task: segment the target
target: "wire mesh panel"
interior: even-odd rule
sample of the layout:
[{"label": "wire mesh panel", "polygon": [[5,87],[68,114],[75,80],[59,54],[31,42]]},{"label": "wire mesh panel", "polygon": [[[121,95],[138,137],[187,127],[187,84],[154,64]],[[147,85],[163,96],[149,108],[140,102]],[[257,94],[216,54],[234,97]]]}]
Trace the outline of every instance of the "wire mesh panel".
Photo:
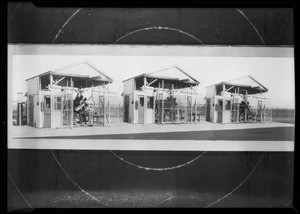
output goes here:
[{"label": "wire mesh panel", "polygon": [[231,109],[231,121],[232,123],[236,123],[237,122],[239,117],[238,118],[239,110],[238,112],[239,108],[239,101],[238,97],[236,97],[234,96],[232,100]]},{"label": "wire mesh panel", "polygon": [[155,102],[155,123],[161,124],[162,122],[162,97],[163,97],[161,93],[159,93]]},{"label": "wire mesh panel", "polygon": [[104,125],[105,121],[105,114],[104,116],[105,110],[105,96],[99,96],[99,102],[97,112],[96,110],[94,116],[97,115],[96,117],[97,119],[96,124],[100,125]]},{"label": "wire mesh panel", "polygon": [[272,108],[271,101],[267,100],[263,100],[259,99],[257,101],[257,121],[260,122],[271,122],[272,120]]},{"label": "wire mesh panel", "polygon": [[27,105],[28,109],[28,119],[27,123],[29,126],[33,126],[34,109],[34,96],[32,95],[28,95]]},{"label": "wire mesh panel", "polygon": [[163,112],[163,122],[166,123],[176,123],[177,105],[176,98],[174,96],[170,95],[164,99]]},{"label": "wire mesh panel", "polygon": [[268,107],[270,106],[266,107],[265,114],[265,122],[272,122],[272,115],[273,111],[272,113],[272,107]]},{"label": "wire mesh panel", "polygon": [[201,120],[200,117],[205,117],[205,104],[200,104],[202,103],[197,102],[197,96],[193,96],[186,93],[179,93],[181,92],[173,93],[169,93],[160,91],[158,95],[156,100],[155,115],[155,122],[160,124],[165,123],[185,123],[198,122]]},{"label": "wire mesh panel", "polygon": [[123,121],[124,115],[123,107],[122,98],[121,96],[115,96],[109,95],[111,96],[107,96],[106,109],[106,117],[109,117],[109,120],[110,124],[118,124]]},{"label": "wire mesh panel", "polygon": [[204,121],[205,121],[206,110],[205,105],[206,104],[198,104],[197,102],[196,107],[196,120],[197,122]]},{"label": "wire mesh panel", "polygon": [[62,98],[63,104],[63,116],[62,125],[65,126],[71,126],[72,120],[71,120],[73,108],[72,107],[73,104],[72,103],[73,99],[72,101],[72,94],[67,93],[66,92]]},{"label": "wire mesh panel", "polygon": [[[16,125],[20,124],[18,122],[19,118],[18,120],[18,110],[20,114],[20,110],[21,112],[21,120],[22,120],[21,124],[23,125],[27,125],[27,101],[23,102],[22,105],[21,109],[18,108],[20,108],[20,104],[16,101],[12,101],[12,125]],[[19,105],[19,107],[17,106]]]},{"label": "wire mesh panel", "polygon": [[17,121],[18,111],[18,103],[16,102],[12,102],[12,121],[13,125],[17,125]]},{"label": "wire mesh panel", "polygon": [[[187,94],[174,93],[176,94],[174,95],[176,99],[177,105],[177,122],[180,123],[184,123],[188,121],[187,119],[187,115],[191,113],[187,111],[191,109],[191,107],[188,108]],[[190,104],[191,106],[191,101]]]},{"label": "wire mesh panel", "polygon": [[272,106],[271,101],[267,99],[258,98],[251,96],[253,97],[248,96],[250,97],[246,100],[242,99],[242,100],[239,104],[239,113],[238,111],[239,117],[239,122],[241,123],[266,122],[271,122],[272,120]]}]

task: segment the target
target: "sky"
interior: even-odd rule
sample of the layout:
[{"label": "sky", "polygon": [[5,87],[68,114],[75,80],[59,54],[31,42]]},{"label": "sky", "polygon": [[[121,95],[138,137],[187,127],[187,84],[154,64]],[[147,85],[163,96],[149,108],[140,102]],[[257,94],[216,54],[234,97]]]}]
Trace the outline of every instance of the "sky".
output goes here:
[{"label": "sky", "polygon": [[18,92],[26,93],[26,79],[45,72],[49,70],[61,67],[84,60],[90,62],[114,80],[109,87],[111,91],[115,92],[120,96],[123,89],[123,85],[122,81],[131,77],[144,73],[152,72],[175,64],[200,82],[200,86],[198,87],[197,91],[205,96],[205,87],[219,82],[238,78],[249,74],[270,90],[266,94],[267,97],[271,98],[273,107],[286,108],[294,108],[295,104],[294,67],[294,57],[244,57],[189,56],[154,56],[138,56],[124,55],[120,56],[90,55],[14,55],[12,69],[12,98],[16,101]]}]

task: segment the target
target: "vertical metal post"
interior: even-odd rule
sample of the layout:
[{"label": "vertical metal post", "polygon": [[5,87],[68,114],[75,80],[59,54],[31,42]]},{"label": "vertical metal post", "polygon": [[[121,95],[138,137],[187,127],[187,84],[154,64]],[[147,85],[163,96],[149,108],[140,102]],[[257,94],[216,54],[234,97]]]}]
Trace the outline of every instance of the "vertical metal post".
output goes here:
[{"label": "vertical metal post", "polygon": [[71,104],[70,108],[71,106],[70,112],[71,110],[71,117],[70,121],[71,125],[71,128],[73,128],[74,118],[74,110],[73,103],[74,99],[73,98],[73,93],[74,91],[73,80],[71,76],[71,80],[70,84],[72,89],[71,90],[71,98],[70,102]]},{"label": "vertical metal post", "polygon": [[152,107],[152,114],[151,123],[155,123],[155,95],[153,90],[153,95],[152,100],[153,98]]},{"label": "vertical metal post", "polygon": [[187,110],[188,100],[188,94],[187,94],[185,108],[185,122],[188,122],[188,114]]},{"label": "vertical metal post", "polygon": [[105,97],[106,99],[105,95],[106,97],[105,90],[105,89],[103,85],[102,84],[103,94],[103,125],[105,126],[107,122],[106,121],[106,115],[105,106],[106,108],[105,103],[106,100]]},{"label": "vertical metal post", "polygon": [[61,126],[65,125],[63,124],[64,120],[63,122],[64,112],[65,111],[64,108],[63,104],[64,106],[64,102],[66,99],[66,92],[64,89],[63,95],[62,97],[62,92],[60,91],[59,95],[61,99],[61,112],[60,110],[61,114],[61,121],[60,126]]},{"label": "vertical metal post", "polygon": [[245,122],[248,122],[248,108],[246,108],[250,106],[248,106],[248,102],[247,99],[248,99],[247,94],[248,94],[246,89],[245,100],[246,105],[245,112]]},{"label": "vertical metal post", "polygon": [[29,108],[30,104],[28,104],[29,100],[29,96],[27,94],[27,99],[25,105],[26,103],[26,109],[27,121],[27,125],[29,125]]},{"label": "vertical metal post", "polygon": [[160,120],[162,120],[161,122],[163,125],[164,121],[164,100],[163,95],[164,89],[163,91],[164,87],[164,80],[162,80],[162,108],[161,115],[162,113],[161,117],[162,119]]},{"label": "vertical metal post", "polygon": [[18,103],[17,106],[17,123],[20,127],[22,124],[22,114],[23,116],[22,111],[22,103]]},{"label": "vertical metal post", "polygon": [[110,115],[111,117],[110,112],[110,106],[109,99],[107,99],[108,101],[108,123],[110,126],[111,122],[111,118]]},{"label": "vertical metal post", "polygon": [[[222,93],[223,100],[222,111],[222,124],[224,124],[225,109],[225,98],[223,93]],[[223,83],[223,92],[225,91],[225,86]]]},{"label": "vertical metal post", "polygon": [[23,111],[23,93],[21,92],[19,92],[18,95],[17,111],[17,123],[20,127],[22,125]]},{"label": "vertical metal post", "polygon": [[262,98],[261,100],[260,104],[261,103],[260,116],[260,122],[263,122],[262,111],[263,111],[263,107]]},{"label": "vertical metal post", "polygon": [[177,123],[179,123],[179,101],[177,104]]},{"label": "vertical metal post", "polygon": [[156,95],[157,109],[157,116],[156,114],[157,118],[157,123],[159,124],[160,123],[159,119],[160,111],[160,82],[158,79],[158,87],[156,91]]},{"label": "vertical metal post", "polygon": [[[237,111],[237,125],[239,122],[239,113],[240,115],[239,108],[239,99],[238,98],[238,100]],[[238,97],[239,98],[239,88],[239,86],[237,92],[238,90],[237,94],[238,92]]]},{"label": "vertical metal post", "polygon": [[[130,115],[128,112],[128,122],[130,119],[131,123],[134,124],[136,119],[135,116],[135,110],[136,112],[135,105],[135,101],[136,103],[135,97],[136,83],[136,79],[133,79],[132,82],[132,97],[133,107],[131,111],[132,112],[131,117],[129,120],[129,115]],[[128,108],[130,109],[130,98],[129,100],[129,104]]]},{"label": "vertical metal post", "polygon": [[49,89],[50,91],[50,116],[51,114],[50,118],[51,122],[50,120],[50,129],[54,129],[54,124],[53,126],[54,118],[53,120],[54,106],[54,97],[52,89],[53,79],[53,78],[52,74],[49,75],[50,81]]},{"label": "vertical metal post", "polygon": [[257,100],[257,104],[255,114],[255,122],[257,122],[257,118],[258,110],[259,104],[258,106],[259,100],[258,98]]},{"label": "vertical metal post", "polygon": [[[172,105],[170,105],[170,121],[173,122],[174,122],[174,115],[175,117],[174,110],[174,106]],[[173,98],[174,99],[175,99],[174,94],[174,85],[172,82],[171,87],[171,92],[170,93]],[[170,104],[176,104],[174,103],[176,102],[172,103]]]},{"label": "vertical metal post", "polygon": [[[214,86],[213,89],[213,96],[211,105],[211,109],[212,109],[210,113],[209,113],[210,115],[212,111],[214,113],[211,115],[212,119],[212,122],[215,123],[216,121],[215,122],[216,117],[215,116],[216,112],[215,107],[216,103],[215,100],[216,90],[216,86]],[[209,119],[210,121],[210,118]]]},{"label": "vertical metal post", "polygon": [[192,122],[192,89],[189,90],[191,91],[190,98],[191,96],[190,103],[190,122]]},{"label": "vertical metal post", "polygon": [[99,83],[98,88],[98,99],[99,111],[98,114],[99,112],[98,118],[99,116],[98,122],[100,126],[101,122],[101,102],[100,93],[101,87]]},{"label": "vertical metal post", "polygon": [[144,110],[143,115],[144,113],[144,119],[143,124],[144,126],[147,122],[146,123],[147,119],[147,103],[146,88],[146,77],[145,75],[143,80],[144,82],[144,86],[143,84],[144,88],[143,86],[144,90]]},{"label": "vertical metal post", "polygon": [[[236,88],[234,89],[235,91],[234,90],[233,101],[233,109],[230,109],[234,112],[233,116],[235,117],[235,120],[237,118],[236,115],[237,114],[236,109],[237,108],[236,101],[236,97],[235,99],[236,95]],[[233,121],[234,123],[234,118]]]},{"label": "vertical metal post", "polygon": [[[196,93],[194,97],[195,97],[195,117],[196,121],[198,121],[197,118],[198,117],[197,110],[197,91],[196,89]],[[199,123],[200,121],[200,114],[199,116]]]}]

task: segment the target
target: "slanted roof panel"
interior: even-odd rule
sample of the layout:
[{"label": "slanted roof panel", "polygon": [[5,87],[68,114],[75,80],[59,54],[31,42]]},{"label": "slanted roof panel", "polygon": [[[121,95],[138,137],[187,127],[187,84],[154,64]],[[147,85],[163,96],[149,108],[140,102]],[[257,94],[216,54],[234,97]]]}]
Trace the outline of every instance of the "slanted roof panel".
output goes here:
[{"label": "slanted roof panel", "polygon": [[111,82],[114,80],[113,79],[100,70],[90,63],[85,61],[84,61],[77,63],[58,68],[54,69],[51,70],[35,76],[26,79],[26,81],[35,77],[39,76],[43,76],[49,74],[63,76],[83,78],[94,79],[92,80],[107,82]]},{"label": "slanted roof panel", "polygon": [[[250,76],[246,76],[244,77],[238,78],[233,80],[220,82],[210,86],[205,87],[207,88],[213,86],[219,87],[220,86],[224,84],[225,86],[226,84],[228,89],[231,86],[238,87],[242,90],[247,90],[248,94],[264,93],[268,91],[268,89],[252,77]],[[233,88],[228,92],[234,92],[234,88]],[[242,93],[241,91],[239,92]]]},{"label": "slanted roof panel", "polygon": [[226,81],[226,83],[233,84],[233,85],[250,86],[254,88],[254,87],[264,89],[268,90],[266,89],[268,88],[266,88],[252,77],[251,76],[248,76],[244,77],[237,79],[229,81]]},{"label": "slanted roof panel", "polygon": [[160,79],[171,80],[178,81],[190,84],[197,85],[201,83],[195,79],[185,72],[178,67],[176,66],[171,66],[154,72],[148,73],[144,73],[128,79],[122,81],[124,82],[130,79],[135,79],[139,78],[143,76],[155,78]]},{"label": "slanted roof panel", "polygon": [[64,67],[62,68],[50,70],[53,75],[75,76],[81,77],[83,74],[85,77],[92,78],[96,78],[99,80],[107,81],[111,81],[113,80],[102,72],[97,69],[93,66],[86,62],[83,62],[81,63],[69,66]]},{"label": "slanted roof panel", "polygon": [[181,69],[179,67],[175,66],[171,66],[171,67],[166,68],[150,73],[148,73],[148,76],[152,76],[151,75],[158,77],[165,78],[170,78],[179,79],[179,81],[184,80],[189,80],[191,82],[199,83],[196,79],[192,77]]}]

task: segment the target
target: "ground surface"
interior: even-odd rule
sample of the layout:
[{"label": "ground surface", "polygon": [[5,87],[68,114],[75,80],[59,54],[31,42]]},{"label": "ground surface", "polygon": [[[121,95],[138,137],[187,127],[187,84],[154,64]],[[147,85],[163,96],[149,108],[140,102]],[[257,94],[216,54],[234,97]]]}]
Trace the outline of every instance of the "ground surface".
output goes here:
[{"label": "ground surface", "polygon": [[[232,138],[233,137],[240,132],[240,136],[245,136],[242,138],[249,138],[245,134],[263,136],[265,131],[259,131],[259,129],[268,131],[266,132],[270,134],[262,138],[271,137],[271,141],[274,133],[279,138],[282,133],[278,133],[278,128],[285,128],[282,130],[289,130],[295,126],[292,124],[274,122],[270,123],[258,123],[236,124],[226,124],[210,123],[202,120],[200,123],[192,124],[168,124],[164,125],[150,124],[145,125],[139,124],[134,125],[127,123],[121,123],[113,125],[109,127],[98,126],[92,127],[80,127],[57,129],[48,129],[50,128],[39,129],[28,126],[13,126],[11,130],[12,138],[29,138],[38,137],[72,138],[73,136],[85,138],[121,139],[148,139],[152,137],[162,139],[178,139],[178,137],[189,139],[213,139],[215,131],[219,131],[220,137],[216,136],[220,141],[222,136],[229,132]],[[284,137],[291,139],[291,132],[288,132]],[[181,135],[189,131],[193,135]],[[196,136],[194,135],[197,133],[201,133]],[[175,135],[176,137],[171,137]],[[241,131],[234,131],[239,130]]]},{"label": "ground surface", "polygon": [[116,124],[109,127],[97,126],[99,127],[79,127],[60,129],[38,129],[27,126],[14,126],[12,130],[13,137],[9,141],[8,148],[18,149],[68,149],[101,150],[138,150],[189,151],[294,151],[294,125],[283,123],[260,123],[238,124],[216,124],[205,122],[201,122],[196,124],[176,124],[160,125],[154,124],[142,125],[140,124],[136,125],[125,123]]}]

